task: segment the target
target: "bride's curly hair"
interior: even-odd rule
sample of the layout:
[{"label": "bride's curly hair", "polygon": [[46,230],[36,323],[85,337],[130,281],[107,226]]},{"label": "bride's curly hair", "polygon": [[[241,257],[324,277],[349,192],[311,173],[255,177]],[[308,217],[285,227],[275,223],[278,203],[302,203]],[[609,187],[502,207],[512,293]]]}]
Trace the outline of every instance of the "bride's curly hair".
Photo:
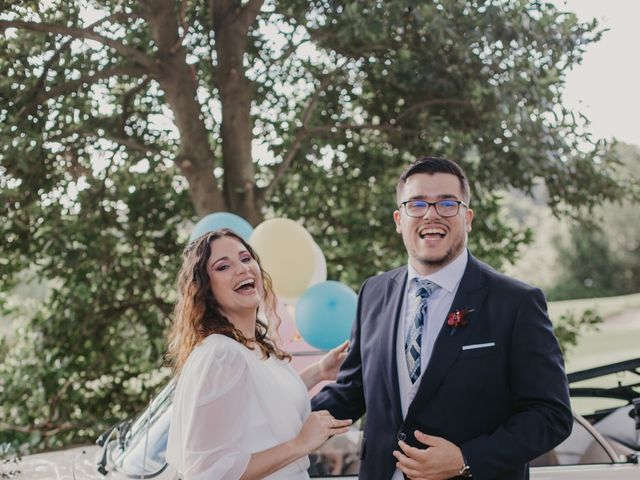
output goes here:
[{"label": "bride's curly hair", "polygon": [[270,335],[269,325],[258,317],[258,309],[256,309],[256,319],[255,338],[248,338],[228,320],[221,310],[218,302],[211,290],[207,265],[215,240],[224,237],[231,237],[240,242],[257,262],[261,272],[264,288],[264,293],[261,305],[264,306],[266,318],[272,318],[275,322],[271,331],[275,332],[281,320],[276,312],[276,297],[273,291],[271,278],[263,269],[256,253],[247,242],[230,229],[219,229],[201,236],[190,243],[183,252],[183,264],[178,276],[178,286],[180,298],[175,307],[172,327],[169,336],[169,345],[167,357],[175,372],[179,373],[193,349],[208,336],[215,333],[224,335],[233,339],[252,349],[249,342],[254,341],[265,356],[273,355],[279,359],[291,359],[290,355],[280,349]]}]

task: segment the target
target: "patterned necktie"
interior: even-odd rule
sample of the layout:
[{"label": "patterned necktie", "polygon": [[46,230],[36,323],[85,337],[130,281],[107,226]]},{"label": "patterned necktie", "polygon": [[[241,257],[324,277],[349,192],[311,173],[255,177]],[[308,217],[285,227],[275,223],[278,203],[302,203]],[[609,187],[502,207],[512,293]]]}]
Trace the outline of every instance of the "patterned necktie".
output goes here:
[{"label": "patterned necktie", "polygon": [[419,378],[421,370],[420,362],[422,333],[424,324],[427,317],[427,300],[430,295],[441,286],[425,279],[421,280],[414,278],[413,280],[417,287],[416,296],[420,297],[421,301],[415,317],[409,328],[408,334],[406,338],[405,349],[405,353],[411,382],[414,383]]}]

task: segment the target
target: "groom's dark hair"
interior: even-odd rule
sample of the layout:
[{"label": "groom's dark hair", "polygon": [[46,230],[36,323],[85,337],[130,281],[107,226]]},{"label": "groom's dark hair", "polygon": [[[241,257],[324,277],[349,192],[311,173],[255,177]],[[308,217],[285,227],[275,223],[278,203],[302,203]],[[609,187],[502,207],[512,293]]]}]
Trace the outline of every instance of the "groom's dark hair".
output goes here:
[{"label": "groom's dark hair", "polygon": [[451,174],[457,177],[459,181],[463,199],[468,204],[470,200],[470,190],[469,183],[462,168],[455,162],[445,158],[431,157],[423,157],[407,166],[400,176],[399,180],[396,187],[396,195],[398,199],[402,188],[410,176],[421,173],[432,174],[440,173]]}]

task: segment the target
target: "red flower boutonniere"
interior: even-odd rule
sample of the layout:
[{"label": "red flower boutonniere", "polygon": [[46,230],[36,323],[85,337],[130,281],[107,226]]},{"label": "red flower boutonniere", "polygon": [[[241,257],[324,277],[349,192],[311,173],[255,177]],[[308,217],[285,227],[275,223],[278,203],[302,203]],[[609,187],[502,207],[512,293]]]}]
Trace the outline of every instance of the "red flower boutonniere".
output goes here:
[{"label": "red flower boutonniere", "polygon": [[466,326],[469,322],[468,317],[470,313],[475,310],[465,308],[450,313],[447,318],[447,324],[451,329],[451,335],[453,335],[458,328]]}]

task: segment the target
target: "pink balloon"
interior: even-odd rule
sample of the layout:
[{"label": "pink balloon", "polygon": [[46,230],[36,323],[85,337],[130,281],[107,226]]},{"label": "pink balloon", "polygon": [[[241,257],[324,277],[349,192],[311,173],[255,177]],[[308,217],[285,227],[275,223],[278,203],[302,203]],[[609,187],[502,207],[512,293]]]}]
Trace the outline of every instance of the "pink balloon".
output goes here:
[{"label": "pink balloon", "polygon": [[279,298],[276,307],[276,314],[280,317],[281,321],[278,330],[278,337],[279,335],[278,343],[279,347],[286,350],[286,346],[292,342],[297,333],[295,323],[284,302]]},{"label": "pink balloon", "polygon": [[321,356],[322,352],[311,346],[302,338],[297,329],[293,318],[295,307],[286,303],[279,297],[276,308],[276,312],[281,320],[278,330],[278,346],[288,352],[312,352],[320,354]]}]

